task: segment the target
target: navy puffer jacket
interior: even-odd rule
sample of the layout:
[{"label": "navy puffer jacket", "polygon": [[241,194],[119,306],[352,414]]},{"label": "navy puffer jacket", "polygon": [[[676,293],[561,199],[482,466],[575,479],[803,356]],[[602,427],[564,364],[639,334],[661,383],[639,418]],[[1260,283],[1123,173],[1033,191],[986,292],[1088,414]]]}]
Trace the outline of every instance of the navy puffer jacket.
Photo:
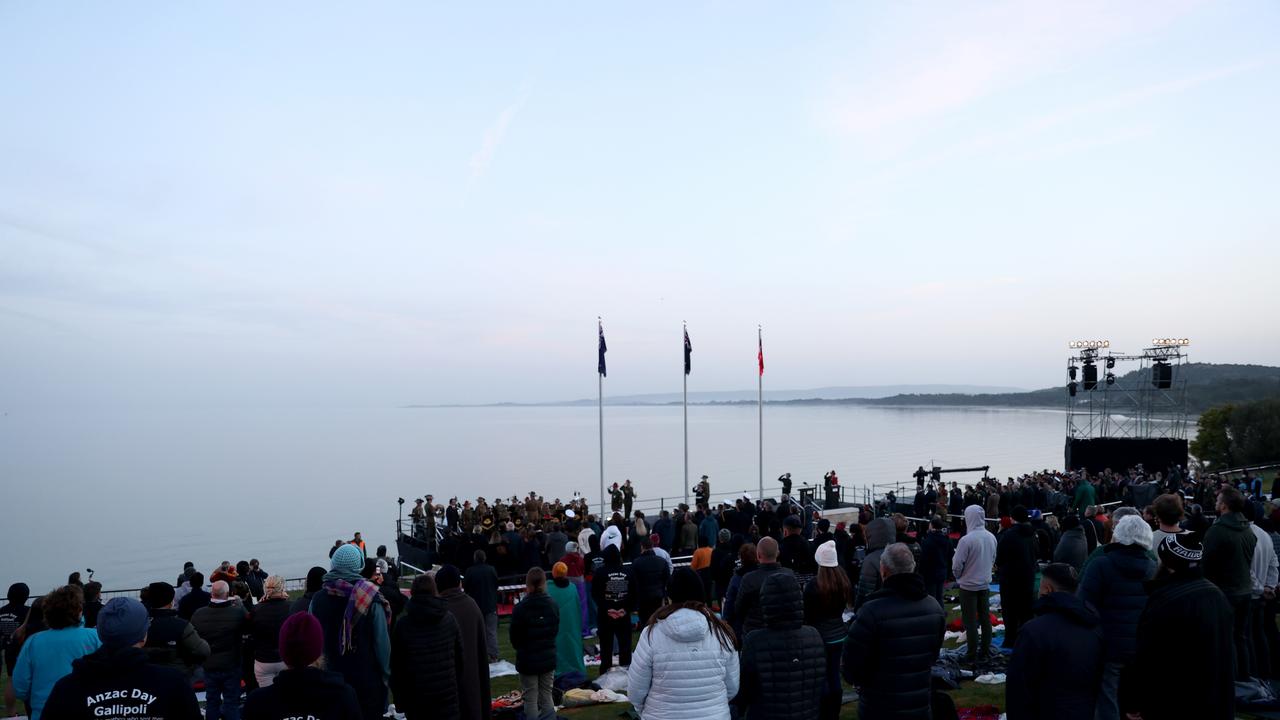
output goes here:
[{"label": "navy puffer jacket", "polygon": [[1146,581],[1152,578],[1156,568],[1145,549],[1137,545],[1122,545],[1113,543],[1105,547],[1102,555],[1087,565],[1078,593],[1080,598],[1099,615],[1106,640],[1106,661],[1128,663],[1135,656],[1137,626],[1147,601]]},{"label": "navy puffer jacket", "polygon": [[926,592],[923,579],[915,573],[899,573],[886,578],[882,589],[872,594],[858,612],[844,649],[842,668],[845,681],[859,688],[859,719],[876,720],[883,718],[928,720],[931,716],[931,669],[938,657],[945,630],[945,613],[936,600]]},{"label": "navy puffer jacket", "polygon": [[746,720],[762,720],[774,718],[816,719],[826,671],[825,648],[821,635],[815,628],[803,625],[803,605],[801,591],[794,575],[776,572],[766,580],[761,591],[761,605],[765,628],[750,632],[745,639],[741,656],[742,665],[739,698],[747,707]]}]

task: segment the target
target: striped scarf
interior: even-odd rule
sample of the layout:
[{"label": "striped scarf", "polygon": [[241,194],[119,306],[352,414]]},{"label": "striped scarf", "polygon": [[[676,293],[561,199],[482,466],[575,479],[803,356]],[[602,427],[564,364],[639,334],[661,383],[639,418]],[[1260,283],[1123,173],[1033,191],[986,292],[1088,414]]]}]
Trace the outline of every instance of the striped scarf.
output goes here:
[{"label": "striped scarf", "polygon": [[365,615],[375,600],[382,604],[386,621],[390,625],[391,615],[389,603],[381,594],[377,585],[365,579],[358,579],[353,583],[342,578],[325,581],[323,588],[328,595],[347,598],[347,601],[339,641],[342,654],[346,654],[354,648],[354,627],[361,617]]}]

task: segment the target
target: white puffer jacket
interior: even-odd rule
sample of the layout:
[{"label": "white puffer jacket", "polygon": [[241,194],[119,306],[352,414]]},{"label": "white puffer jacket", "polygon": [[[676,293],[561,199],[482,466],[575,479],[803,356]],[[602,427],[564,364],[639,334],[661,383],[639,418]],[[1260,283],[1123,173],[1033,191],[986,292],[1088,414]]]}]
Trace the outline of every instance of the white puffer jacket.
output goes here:
[{"label": "white puffer jacket", "polygon": [[642,720],[730,720],[728,701],[737,694],[739,685],[739,659],[735,650],[724,648],[712,631],[705,616],[691,609],[680,609],[642,633],[629,669],[629,699]]}]

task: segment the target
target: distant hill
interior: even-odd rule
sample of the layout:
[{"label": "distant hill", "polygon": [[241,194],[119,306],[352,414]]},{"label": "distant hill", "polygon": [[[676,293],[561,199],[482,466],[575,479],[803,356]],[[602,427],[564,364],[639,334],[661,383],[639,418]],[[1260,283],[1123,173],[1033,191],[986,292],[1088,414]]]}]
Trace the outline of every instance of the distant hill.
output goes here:
[{"label": "distant hill", "polygon": [[[765,402],[781,402],[804,399],[831,400],[884,398],[912,393],[981,395],[1014,393],[1023,392],[1022,388],[996,386],[969,385],[920,384],[915,385],[859,386],[844,386],[826,387],[803,390],[767,390],[763,394]],[[689,404],[707,404],[749,402],[757,402],[757,390],[735,391],[698,391],[689,393]],[[620,396],[606,396],[603,402],[607,405],[665,405],[682,402],[681,393],[655,393]],[[597,405],[597,398],[590,398],[544,404],[566,406]]]},{"label": "distant hill", "polygon": [[[1197,414],[1213,406],[1233,402],[1242,402],[1280,396],[1280,367],[1256,365],[1189,363],[1182,368],[1187,381],[1187,404],[1189,412]],[[888,397],[864,399],[849,399],[842,402],[881,406],[967,406],[1064,408],[1068,397],[1064,382],[1063,386],[1023,392],[992,394],[938,393],[905,393]],[[1146,382],[1147,378],[1138,376],[1139,371],[1134,370],[1121,376],[1121,382]],[[1077,402],[1088,402],[1087,392],[1081,390],[1077,396]],[[823,400],[799,400],[797,404],[825,404]]]}]

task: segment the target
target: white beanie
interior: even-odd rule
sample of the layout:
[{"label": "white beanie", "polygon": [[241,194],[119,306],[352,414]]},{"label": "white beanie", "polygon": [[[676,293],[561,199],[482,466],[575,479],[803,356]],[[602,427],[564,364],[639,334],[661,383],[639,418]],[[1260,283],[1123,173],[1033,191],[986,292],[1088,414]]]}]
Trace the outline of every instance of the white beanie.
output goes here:
[{"label": "white beanie", "polygon": [[1153,532],[1145,520],[1139,515],[1126,515],[1117,524],[1113,530],[1112,538],[1115,543],[1123,545],[1137,545],[1146,550],[1150,550],[1153,542]]},{"label": "white beanie", "polygon": [[815,558],[819,567],[838,567],[838,556],[835,544],[833,540],[829,540],[820,545],[815,552]]}]

